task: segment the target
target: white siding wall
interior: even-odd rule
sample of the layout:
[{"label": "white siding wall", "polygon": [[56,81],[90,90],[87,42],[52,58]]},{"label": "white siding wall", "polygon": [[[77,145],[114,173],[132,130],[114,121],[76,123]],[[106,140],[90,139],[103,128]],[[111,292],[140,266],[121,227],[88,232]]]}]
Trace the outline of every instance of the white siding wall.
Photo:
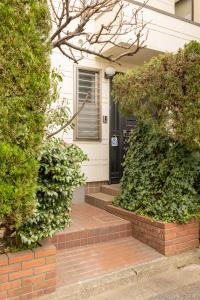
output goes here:
[{"label": "white siding wall", "polygon": [[[101,181],[108,180],[109,172],[109,119],[107,124],[103,124],[101,121],[102,138],[100,142],[91,141],[86,142],[82,141],[73,141],[73,131],[71,130],[68,135],[63,136],[64,140],[69,143],[73,142],[80,146],[83,150],[89,156],[89,161],[83,163],[83,170],[87,177],[89,182],[96,181]],[[57,68],[61,73],[63,77],[63,81],[61,85],[60,94],[61,99],[66,98],[66,104],[72,112],[74,108],[73,101],[76,101],[75,88],[75,78],[76,66],[65,57],[57,50],[54,50],[51,59],[52,63],[52,67]],[[109,80],[104,78],[104,71],[108,64],[103,62],[98,61],[93,57],[88,58],[83,60],[79,63],[79,66],[95,68],[99,69],[101,72],[101,107],[102,113],[101,120],[103,115],[109,116]],[[119,70],[124,70],[125,66],[123,67],[117,69]]]},{"label": "white siding wall", "polygon": [[[149,0],[147,4],[150,6],[154,7],[159,9],[173,14],[175,11],[175,0]],[[136,0],[139,2],[144,3],[144,0]],[[128,1],[130,2],[133,0]]]}]

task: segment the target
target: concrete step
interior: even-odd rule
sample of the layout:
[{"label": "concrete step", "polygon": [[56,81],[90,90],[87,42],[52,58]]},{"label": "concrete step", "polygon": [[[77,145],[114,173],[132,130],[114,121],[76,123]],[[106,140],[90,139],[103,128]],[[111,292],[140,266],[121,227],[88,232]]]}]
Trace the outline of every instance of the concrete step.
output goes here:
[{"label": "concrete step", "polygon": [[101,189],[101,192],[106,194],[114,196],[118,196],[120,193],[120,185],[118,184],[114,184],[110,185],[103,185]]},{"label": "concrete step", "polygon": [[91,205],[95,206],[99,208],[104,209],[106,208],[106,206],[110,205],[114,199],[114,196],[108,194],[102,193],[93,193],[91,194],[87,194],[85,197],[85,202]]},{"label": "concrete step", "polygon": [[59,233],[51,238],[51,242],[55,245],[57,249],[61,249],[78,248],[81,246],[95,244],[118,239],[120,238],[132,236],[132,228],[130,222],[122,219],[107,212],[106,211],[88,204],[86,203],[82,203],[78,204],[74,204],[72,208],[72,223],[70,227],[65,229],[65,231]]}]

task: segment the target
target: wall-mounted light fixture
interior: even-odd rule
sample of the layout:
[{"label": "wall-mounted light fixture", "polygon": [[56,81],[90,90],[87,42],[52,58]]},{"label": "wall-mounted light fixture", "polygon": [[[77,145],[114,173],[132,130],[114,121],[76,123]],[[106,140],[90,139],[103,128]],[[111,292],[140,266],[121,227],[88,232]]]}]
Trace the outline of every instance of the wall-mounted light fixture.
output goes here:
[{"label": "wall-mounted light fixture", "polygon": [[108,79],[112,78],[116,73],[115,67],[114,69],[112,66],[110,66],[106,68],[105,71],[105,78]]}]

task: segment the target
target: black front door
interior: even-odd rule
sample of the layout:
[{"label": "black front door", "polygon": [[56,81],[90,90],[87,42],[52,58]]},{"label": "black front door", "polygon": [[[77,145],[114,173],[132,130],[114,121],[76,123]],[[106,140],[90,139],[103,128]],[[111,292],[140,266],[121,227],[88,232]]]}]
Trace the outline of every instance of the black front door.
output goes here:
[{"label": "black front door", "polygon": [[[109,157],[110,161],[109,172],[110,184],[115,183],[119,183],[120,180],[122,176],[123,171],[122,164],[124,155],[126,151],[126,145],[131,129],[135,127],[136,125],[136,121],[135,117],[131,117],[125,118],[119,113],[118,106],[119,105],[115,104],[111,95],[110,100],[110,138]],[[112,92],[112,81],[110,81],[110,89]]]}]

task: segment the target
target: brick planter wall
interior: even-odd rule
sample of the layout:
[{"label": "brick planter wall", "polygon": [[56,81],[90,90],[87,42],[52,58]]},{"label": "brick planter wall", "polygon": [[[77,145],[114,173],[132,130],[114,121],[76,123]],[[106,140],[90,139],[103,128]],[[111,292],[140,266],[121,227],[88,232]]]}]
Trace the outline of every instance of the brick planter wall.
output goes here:
[{"label": "brick planter wall", "polygon": [[56,288],[56,250],[55,246],[51,245],[43,245],[42,247],[32,250],[23,251],[23,252],[3,254],[0,255],[0,300],[8,299],[19,300],[28,300],[46,294],[53,292]]},{"label": "brick planter wall", "polygon": [[185,252],[186,251],[191,250],[199,246],[199,224],[197,220],[193,219],[187,224],[164,223],[159,221],[152,221],[150,218],[137,215],[135,213],[127,211],[121,208],[115,207],[111,205],[107,207],[108,211],[130,221],[132,224],[132,233],[135,238],[157,250],[157,251],[166,256],[170,256]]}]

